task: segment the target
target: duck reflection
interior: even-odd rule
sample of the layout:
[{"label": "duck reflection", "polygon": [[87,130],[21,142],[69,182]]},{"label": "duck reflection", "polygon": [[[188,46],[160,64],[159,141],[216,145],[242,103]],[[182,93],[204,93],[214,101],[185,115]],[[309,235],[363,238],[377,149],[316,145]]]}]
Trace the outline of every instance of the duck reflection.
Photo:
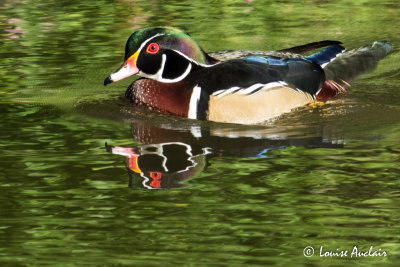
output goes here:
[{"label": "duck reflection", "polygon": [[[109,146],[105,144],[108,152],[126,157],[126,164],[129,174],[129,186],[136,188],[158,189],[177,188],[188,186],[187,180],[198,176],[207,167],[209,159],[213,157],[228,156],[247,158],[253,157],[255,158],[268,157],[271,150],[280,149],[290,146],[323,147],[343,147],[341,140],[324,137],[327,133],[314,136],[298,138],[296,133],[292,133],[292,137],[278,135],[265,127],[245,127],[241,126],[221,125],[205,123],[182,125],[178,128],[176,123],[162,123],[149,120],[133,121],[131,126],[133,139],[142,144],[134,147]],[[303,136],[308,134],[301,132]]]},{"label": "duck reflection", "polygon": [[152,144],[135,147],[129,147],[107,146],[109,152],[127,157],[126,165],[129,171],[129,187],[142,187],[150,189],[173,188],[182,187],[186,186],[183,181],[196,176],[205,168],[205,155],[211,153],[205,148],[200,151],[194,151],[190,145],[179,142],[170,142],[168,143]]}]

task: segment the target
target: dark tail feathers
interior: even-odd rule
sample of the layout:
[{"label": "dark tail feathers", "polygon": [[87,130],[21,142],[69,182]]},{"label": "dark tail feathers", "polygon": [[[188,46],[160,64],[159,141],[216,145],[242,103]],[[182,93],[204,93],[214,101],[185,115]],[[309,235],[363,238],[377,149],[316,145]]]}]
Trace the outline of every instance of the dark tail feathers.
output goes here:
[{"label": "dark tail feathers", "polygon": [[341,55],[335,59],[324,68],[326,75],[326,80],[332,80],[340,84],[344,85],[358,76],[366,73],[373,70],[377,65],[377,63],[392,51],[392,46],[389,42],[383,41],[378,41],[360,48],[345,52]]}]

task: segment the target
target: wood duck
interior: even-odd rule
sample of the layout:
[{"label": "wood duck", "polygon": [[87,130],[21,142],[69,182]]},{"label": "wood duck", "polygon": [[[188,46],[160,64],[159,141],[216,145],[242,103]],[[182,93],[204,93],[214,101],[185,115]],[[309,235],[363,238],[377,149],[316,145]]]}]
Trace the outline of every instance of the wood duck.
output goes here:
[{"label": "wood duck", "polygon": [[[347,84],[342,77],[348,80],[373,66],[391,50],[392,46],[386,42],[378,42],[347,53],[339,41],[322,41],[271,52],[255,51],[221,51],[207,54],[190,35],[178,29],[169,27],[153,27],[138,30],[131,35],[126,44],[124,62],[120,68],[105,79],[104,85],[135,75],[142,76],[128,87],[125,95],[134,102],[144,104],[164,113],[194,119],[246,124],[260,123],[317,100],[326,100],[344,91]],[[306,56],[300,54],[326,46],[322,51]],[[354,71],[354,62],[361,64],[360,71]],[[337,70],[344,72],[342,76],[336,74]],[[347,75],[350,71],[353,75]]]}]

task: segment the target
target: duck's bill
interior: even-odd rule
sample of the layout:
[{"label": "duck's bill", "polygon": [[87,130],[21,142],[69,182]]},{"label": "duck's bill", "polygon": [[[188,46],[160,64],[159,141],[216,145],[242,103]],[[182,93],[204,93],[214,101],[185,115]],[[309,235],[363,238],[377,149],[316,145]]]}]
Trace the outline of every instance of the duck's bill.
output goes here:
[{"label": "duck's bill", "polygon": [[108,77],[104,80],[104,85],[121,80],[130,76],[137,74],[139,71],[135,64],[135,60],[132,57],[127,60],[124,63],[118,70],[113,73]]}]

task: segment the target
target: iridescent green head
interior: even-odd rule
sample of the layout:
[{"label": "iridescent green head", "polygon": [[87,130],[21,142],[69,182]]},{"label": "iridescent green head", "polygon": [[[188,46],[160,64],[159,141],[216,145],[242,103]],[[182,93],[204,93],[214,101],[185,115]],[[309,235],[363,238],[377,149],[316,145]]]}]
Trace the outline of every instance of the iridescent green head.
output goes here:
[{"label": "iridescent green head", "polygon": [[210,63],[209,58],[193,38],[183,31],[175,28],[167,27],[153,27],[151,28],[145,28],[138,30],[131,35],[126,43],[125,54],[125,61],[121,68],[112,74],[105,80],[105,84],[125,78],[135,74],[162,82],[172,83],[180,81],[186,77],[193,70],[193,66],[200,67],[205,67]]}]

